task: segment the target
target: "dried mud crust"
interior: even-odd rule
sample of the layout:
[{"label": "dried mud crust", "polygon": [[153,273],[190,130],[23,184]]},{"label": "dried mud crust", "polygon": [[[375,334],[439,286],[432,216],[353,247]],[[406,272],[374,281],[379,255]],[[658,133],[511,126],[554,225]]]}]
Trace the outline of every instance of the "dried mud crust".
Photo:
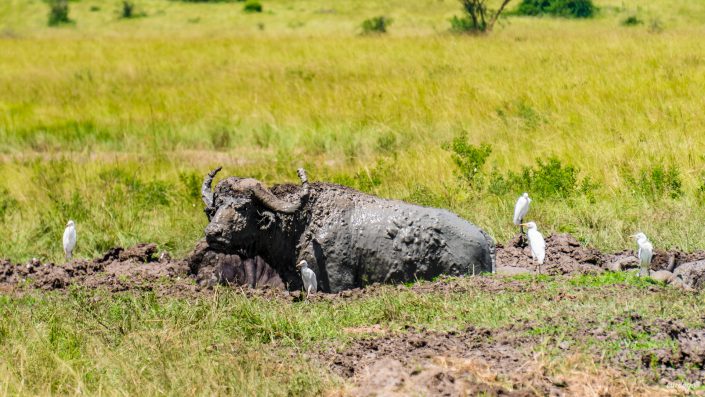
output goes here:
[{"label": "dried mud crust", "polygon": [[[606,331],[594,324],[587,324],[573,336],[582,343],[563,342],[531,335],[533,325],[525,322],[494,330],[471,327],[459,332],[436,332],[408,327],[404,332],[395,334],[378,327],[345,330],[351,334],[367,334],[367,339],[356,339],[343,349],[330,349],[320,352],[318,358],[332,371],[353,385],[348,394],[356,396],[395,396],[418,395],[464,396],[482,394],[492,396],[524,396],[619,395],[677,395],[688,394],[691,387],[698,387],[705,378],[705,330],[688,328],[673,320],[657,320],[649,324],[635,314],[627,314],[610,322],[610,327],[628,321],[634,332],[646,333],[656,340],[673,342],[673,349],[631,350],[625,349],[606,359],[596,347],[592,354],[594,362],[604,362],[598,372],[556,372],[550,369],[534,350],[539,345],[553,345],[562,350],[566,360],[578,352],[571,351],[574,345],[585,345],[589,338],[618,340],[617,331]],[[624,381],[630,376],[642,382]]]},{"label": "dried mud crust", "polygon": [[[546,239],[546,255],[545,262],[540,269],[541,273],[551,275],[582,274],[593,274],[608,270],[621,270],[638,267],[638,261],[633,250],[625,250],[613,253],[603,253],[596,249],[584,246],[576,238],[569,234],[551,234]],[[537,265],[532,258],[530,249],[525,239],[517,235],[505,244],[497,244],[497,268],[521,269],[527,272],[534,272],[538,271]],[[672,250],[655,250],[651,266],[651,271],[667,270],[671,272],[682,264],[701,260],[705,260],[705,251],[698,251],[690,253]]]},{"label": "dried mud crust", "polygon": [[[36,259],[24,264],[16,264],[0,259],[0,291],[22,287],[28,287],[46,290],[62,289],[72,285],[91,287],[102,287],[115,292],[133,289],[162,291],[166,294],[189,294],[221,284],[242,289],[246,294],[293,300],[302,298],[297,292],[287,292],[281,277],[261,257],[245,258],[236,254],[225,254],[212,251],[202,240],[186,258],[178,260],[171,259],[167,253],[159,253],[156,245],[144,243],[125,249],[119,247],[110,249],[102,256],[93,260],[78,259],[65,264],[42,263]],[[541,268],[541,274],[558,275],[592,273],[598,273],[607,269],[620,270],[636,266],[636,259],[631,251],[604,254],[595,249],[583,246],[569,234],[555,234],[547,237],[547,249],[546,262]],[[410,290],[417,292],[448,291],[461,292],[468,289],[523,291],[541,286],[498,278],[475,277],[472,282],[447,280],[440,282],[414,284]],[[517,236],[504,245],[498,245],[496,253],[499,272],[507,274],[532,273],[538,270],[531,256],[529,248]],[[665,269],[670,271],[684,263],[705,259],[705,252],[686,253],[675,251],[656,251],[651,270]],[[377,286],[373,284],[364,288],[351,289],[334,294],[319,294],[312,299],[348,299],[375,293]]]},{"label": "dried mud crust", "polygon": [[[624,349],[612,359],[614,365],[627,369],[640,372],[646,377],[663,384],[676,384],[686,382],[690,384],[702,384],[705,380],[705,329],[698,329],[688,328],[680,321],[659,319],[652,321],[645,320],[635,312],[613,320],[612,324],[628,327],[633,334],[648,335],[650,342],[658,342],[669,347],[653,348],[642,350],[637,353]],[[595,337],[608,339],[615,337],[614,332],[609,333],[600,329],[593,332]]]},{"label": "dried mud crust", "polygon": [[92,288],[99,287],[114,292],[136,289],[143,290],[166,289],[170,292],[194,290],[195,285],[186,279],[187,267],[185,261],[173,261],[165,254],[157,256],[157,245],[143,243],[127,249],[119,247],[110,249],[101,257],[91,261],[78,259],[63,265],[57,265],[53,263],[43,263],[35,259],[26,264],[14,264],[7,260],[0,260],[0,285],[6,289],[20,287],[30,287],[46,290],[63,289],[71,285],[79,285]]},{"label": "dried mud crust", "polygon": [[380,338],[356,340],[342,352],[331,350],[322,353],[322,360],[327,363],[332,371],[344,378],[353,380],[355,387],[350,394],[360,396],[383,395],[387,396],[422,395],[456,396],[477,394],[519,396],[558,394],[557,387],[540,376],[527,376],[520,369],[532,360],[529,350],[523,347],[532,342],[530,338],[512,330],[497,332],[479,328],[470,327],[464,331],[444,333],[408,328],[406,334],[388,335]]},{"label": "dried mud crust", "polygon": [[[540,267],[541,274],[559,275],[581,273],[596,273],[602,271],[601,265],[604,261],[602,255],[598,250],[582,246],[574,237],[568,234],[552,234],[546,238],[546,254],[545,263]],[[523,239],[517,235],[505,245],[497,245],[497,261],[498,267],[512,267],[536,270],[537,266],[531,256],[531,251],[527,244],[522,244]]]}]

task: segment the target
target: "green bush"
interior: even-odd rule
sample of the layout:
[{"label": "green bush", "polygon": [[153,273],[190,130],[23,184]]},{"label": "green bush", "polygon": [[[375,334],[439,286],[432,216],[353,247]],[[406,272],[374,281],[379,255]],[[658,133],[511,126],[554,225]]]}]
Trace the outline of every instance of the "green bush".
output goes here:
[{"label": "green bush", "polygon": [[48,26],[58,26],[64,24],[68,24],[73,23],[69,17],[69,9],[68,0],[48,0],[48,2],[50,9],[48,20]]},{"label": "green bush", "polygon": [[478,31],[478,28],[471,18],[467,17],[460,17],[454,16],[450,19],[451,29],[450,27],[451,32],[458,33],[466,33],[471,32]]},{"label": "green bush", "polygon": [[644,22],[635,15],[631,15],[621,21],[621,25],[626,26],[635,26],[643,23]]},{"label": "green bush", "polygon": [[256,0],[248,0],[245,4],[243,9],[245,12],[252,13],[261,13],[263,9],[263,8],[260,2]]},{"label": "green bush", "polygon": [[677,198],[683,196],[682,182],[679,170],[675,167],[667,168],[660,164],[648,168],[644,168],[639,171],[637,175],[626,173],[623,177],[633,193],[651,200],[659,199],[664,197]]},{"label": "green bush", "polygon": [[382,34],[387,32],[387,28],[391,25],[393,19],[382,16],[378,16],[366,20],[361,24],[363,34]]},{"label": "green bush", "polygon": [[126,0],[124,0],[123,3],[121,14],[121,18],[123,18],[127,19],[135,17],[135,15],[134,10],[135,6],[134,2]]},{"label": "green bush", "polygon": [[490,144],[483,144],[479,146],[472,145],[467,142],[467,134],[464,132],[454,138],[451,143],[444,146],[445,149],[451,151],[452,162],[456,165],[459,176],[472,186],[477,186],[479,184],[478,178],[484,165],[492,150]]},{"label": "green bush", "polygon": [[542,198],[567,198],[581,194],[592,199],[594,190],[599,186],[589,178],[580,180],[578,176],[578,169],[570,165],[563,165],[559,159],[550,156],[547,160],[538,159],[535,167],[524,166],[521,171],[517,173],[509,171],[505,176],[495,170],[490,176],[490,180],[488,188],[489,192],[496,195],[502,195],[525,191]]},{"label": "green bush", "polygon": [[498,9],[494,10],[488,8],[486,4],[486,0],[460,0],[464,13],[463,17],[454,16],[450,21],[451,25],[451,32],[458,33],[469,33],[473,34],[486,33],[492,31],[494,25],[511,0],[503,0],[499,5]]},{"label": "green bush", "polygon": [[572,18],[589,18],[593,17],[597,9],[593,4],[592,0],[522,0],[516,11],[518,15],[536,16],[547,15]]}]

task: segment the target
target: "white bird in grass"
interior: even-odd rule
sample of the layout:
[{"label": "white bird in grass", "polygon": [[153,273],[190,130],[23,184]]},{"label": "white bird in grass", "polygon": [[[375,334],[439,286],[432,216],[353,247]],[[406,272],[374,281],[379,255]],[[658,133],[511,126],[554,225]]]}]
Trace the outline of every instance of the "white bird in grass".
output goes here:
[{"label": "white bird in grass", "polygon": [[306,260],[301,260],[297,266],[300,270],[305,290],[308,296],[317,292],[317,281],[315,272],[309,268]]},{"label": "white bird in grass", "polygon": [[637,252],[640,264],[640,270],[639,277],[645,277],[649,276],[649,270],[653,255],[653,246],[644,233],[640,232],[636,234],[629,237],[636,238],[637,244]]},{"label": "white bird in grass", "polygon": [[518,199],[515,205],[514,211],[513,222],[515,225],[520,226],[520,231],[523,235],[523,229],[522,225],[523,219],[526,215],[528,211],[531,200],[529,197],[528,193],[524,192]]},{"label": "white bird in grass", "polygon": [[73,220],[69,220],[66,226],[63,236],[63,248],[67,259],[72,259],[72,254],[76,244],[77,238],[74,221]]},{"label": "white bird in grass", "polygon": [[531,250],[532,257],[538,264],[538,272],[540,275],[540,266],[544,263],[545,255],[545,248],[546,244],[542,234],[538,230],[536,224],[533,222],[529,222],[524,224],[520,224],[523,226],[527,226],[527,237],[529,241],[529,245]]}]

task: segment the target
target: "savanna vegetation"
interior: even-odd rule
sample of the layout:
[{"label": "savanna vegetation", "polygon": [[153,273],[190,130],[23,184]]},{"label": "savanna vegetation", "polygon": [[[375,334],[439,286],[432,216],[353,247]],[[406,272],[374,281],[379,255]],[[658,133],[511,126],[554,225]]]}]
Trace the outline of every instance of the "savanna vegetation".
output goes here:
[{"label": "savanna vegetation", "polygon": [[[92,258],[110,247],[150,241],[178,257],[190,251],[206,226],[199,189],[204,173],[221,164],[225,174],[256,177],[268,183],[296,182],[295,168],[305,166],[310,179],[336,182],[382,196],[450,209],[484,228],[501,243],[515,234],[510,215],[517,196],[527,190],[534,199],[530,214],[545,234],[568,231],[587,244],[609,251],[632,247],[627,235],[644,230],[658,248],[705,249],[705,116],[701,93],[705,91],[705,3],[689,0],[595,0],[588,18],[564,18],[562,11],[522,16],[514,0],[487,34],[460,34],[452,21],[468,20],[467,8],[455,0],[372,1],[270,0],[244,2],[207,0],[5,0],[0,2],[0,227],[0,258],[62,261],[61,234],[68,218],[77,221],[77,257]],[[280,303],[221,290],[199,299],[160,299],[150,293],[108,295],[94,291],[0,297],[0,394],[213,395],[311,395],[340,387],[342,381],[307,359],[306,351],[339,346],[354,338],[344,329],[376,324],[397,332],[410,323],[444,331],[472,325],[496,328],[524,319],[539,324],[555,318],[545,337],[568,339],[585,351],[595,348],[607,358],[621,348],[636,352],[656,342],[622,324],[616,341],[571,340],[582,319],[593,319],[610,328],[609,319],[629,309],[648,319],[664,314],[702,328],[702,297],[659,287],[657,293],[644,293],[651,285],[628,276],[608,275],[574,279],[544,278],[545,290],[522,293],[469,292],[417,294],[388,286],[380,294],[350,302]],[[552,366],[561,353],[546,342],[536,348]],[[557,299],[570,290],[574,300]],[[490,11],[503,2],[487,1]],[[595,298],[596,287],[608,292]]]},{"label": "savanna vegetation", "polygon": [[[657,348],[672,349],[672,341],[654,340],[639,325],[661,319],[665,313],[689,326],[702,326],[703,299],[631,275],[611,274],[570,279],[542,276],[538,279],[517,277],[508,283],[543,284],[540,289],[500,294],[473,287],[472,279],[448,280],[470,289],[462,293],[434,292],[421,294],[408,287],[386,286],[362,299],[294,303],[247,296],[233,289],[218,289],[211,295],[196,299],[156,297],[154,293],[129,293],[113,294],[75,289],[63,294],[28,294],[18,297],[0,296],[0,390],[6,395],[272,395],[305,396],[324,394],[339,395],[349,389],[340,379],[326,370],[316,359],[320,352],[342,350],[355,338],[380,336],[376,332],[410,333],[409,328],[456,332],[472,325],[492,331],[518,324],[527,324],[516,336],[533,338],[534,361],[522,365],[538,366],[550,377],[564,376],[571,381],[583,375],[591,390],[607,389],[619,395],[631,395],[637,386],[658,381],[658,375],[633,376],[620,379],[616,386],[608,384],[608,373],[597,369],[620,356],[638,360],[646,352]],[[589,334],[597,328],[616,335],[611,339],[596,338]],[[572,345],[571,354],[557,346]],[[589,375],[575,371],[593,368]]]},{"label": "savanna vegetation", "polygon": [[[450,18],[465,15],[460,2],[342,2],[332,7],[316,1],[268,1],[262,13],[244,13],[242,3],[194,3],[175,1],[129,1],[145,17],[124,19],[124,2],[82,0],[68,3],[70,24],[48,26],[47,17],[55,2],[9,0],[0,4],[0,101],[0,221],[8,236],[0,241],[1,256],[22,260],[36,256],[56,260],[62,255],[58,241],[67,218],[75,218],[81,238],[76,254],[89,258],[110,246],[153,240],[177,254],[185,254],[199,237],[205,221],[196,189],[203,173],[221,163],[229,174],[254,176],[271,183],[295,181],[295,167],[306,166],[312,179],[343,183],[376,194],[452,209],[488,230],[501,242],[515,231],[508,220],[515,197],[527,188],[536,196],[531,215],[547,233],[564,230],[601,249],[620,249],[628,246],[627,234],[643,229],[659,247],[704,248],[705,230],[701,226],[705,185],[703,118],[699,96],[705,82],[701,35],[705,6],[689,1],[598,1],[599,13],[590,19],[506,17],[491,34],[476,36],[450,34]],[[459,136],[470,146],[490,148],[476,171],[455,167],[450,143]],[[395,21],[384,37],[360,37],[360,24],[378,14]],[[636,14],[645,24],[626,29],[621,21]]]}]

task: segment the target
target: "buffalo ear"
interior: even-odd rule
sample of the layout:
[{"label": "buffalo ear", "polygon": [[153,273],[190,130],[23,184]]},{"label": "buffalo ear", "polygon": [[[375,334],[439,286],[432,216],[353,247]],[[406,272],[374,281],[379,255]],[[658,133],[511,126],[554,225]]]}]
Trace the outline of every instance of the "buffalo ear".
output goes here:
[{"label": "buffalo ear", "polygon": [[260,212],[258,211],[260,218],[258,222],[259,229],[264,231],[269,229],[275,224],[276,220],[275,214],[269,211]]}]

